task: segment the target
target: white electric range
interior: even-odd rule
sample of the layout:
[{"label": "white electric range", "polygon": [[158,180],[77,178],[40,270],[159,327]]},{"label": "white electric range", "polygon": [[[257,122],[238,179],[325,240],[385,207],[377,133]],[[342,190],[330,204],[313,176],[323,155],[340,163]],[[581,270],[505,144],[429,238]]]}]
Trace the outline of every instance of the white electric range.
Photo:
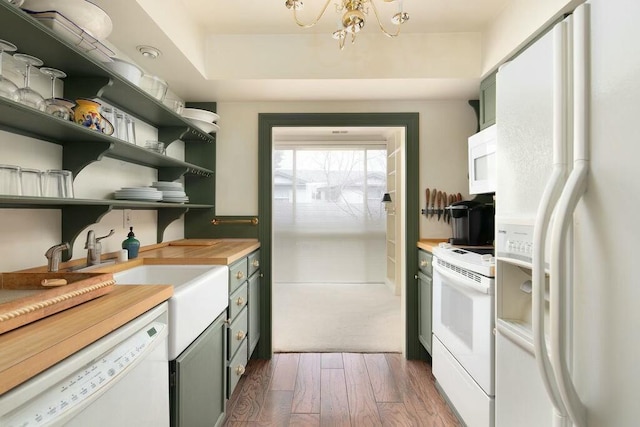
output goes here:
[{"label": "white electric range", "polygon": [[433,373],[441,389],[453,405],[457,413],[468,426],[494,426],[494,355],[495,347],[493,331],[494,325],[494,294],[495,258],[490,254],[479,254],[444,243],[433,250]]}]

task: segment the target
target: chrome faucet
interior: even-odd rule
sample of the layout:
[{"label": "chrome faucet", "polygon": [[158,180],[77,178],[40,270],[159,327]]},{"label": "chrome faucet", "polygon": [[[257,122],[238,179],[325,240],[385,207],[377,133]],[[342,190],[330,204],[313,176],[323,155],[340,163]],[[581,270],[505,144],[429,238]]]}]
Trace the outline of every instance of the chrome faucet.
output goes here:
[{"label": "chrome faucet", "polygon": [[61,260],[61,255],[63,250],[69,251],[71,248],[69,242],[63,242],[65,243],[58,244],[51,247],[44,253],[48,261],[48,272],[54,272],[58,271]]},{"label": "chrome faucet", "polygon": [[101,244],[100,240],[108,237],[114,234],[114,229],[111,229],[109,234],[101,237],[96,238],[94,230],[88,230],[87,237],[85,245],[85,249],[87,249],[87,265],[95,265],[100,264],[101,260]]}]

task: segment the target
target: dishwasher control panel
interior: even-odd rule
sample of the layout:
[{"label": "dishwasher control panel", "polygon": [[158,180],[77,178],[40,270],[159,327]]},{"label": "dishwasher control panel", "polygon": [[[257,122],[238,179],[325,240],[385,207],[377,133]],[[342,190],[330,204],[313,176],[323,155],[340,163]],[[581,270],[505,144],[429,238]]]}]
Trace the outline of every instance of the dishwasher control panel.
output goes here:
[{"label": "dishwasher control panel", "polygon": [[64,415],[73,408],[87,405],[115,382],[120,376],[133,367],[157,338],[163,336],[162,331],[168,325],[160,322],[153,322],[127,339],[75,372],[20,407],[0,417],[0,425],[4,427],[27,427],[47,425],[59,417]]}]

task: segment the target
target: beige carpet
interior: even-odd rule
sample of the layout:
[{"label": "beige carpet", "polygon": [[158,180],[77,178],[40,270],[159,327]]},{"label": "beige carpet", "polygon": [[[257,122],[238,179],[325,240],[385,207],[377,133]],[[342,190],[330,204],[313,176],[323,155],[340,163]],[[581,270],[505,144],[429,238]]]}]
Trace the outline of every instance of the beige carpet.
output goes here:
[{"label": "beige carpet", "polygon": [[402,348],[402,322],[400,312],[400,297],[395,295],[383,284],[302,284],[276,283],[273,287],[273,351],[278,352],[400,352]]}]

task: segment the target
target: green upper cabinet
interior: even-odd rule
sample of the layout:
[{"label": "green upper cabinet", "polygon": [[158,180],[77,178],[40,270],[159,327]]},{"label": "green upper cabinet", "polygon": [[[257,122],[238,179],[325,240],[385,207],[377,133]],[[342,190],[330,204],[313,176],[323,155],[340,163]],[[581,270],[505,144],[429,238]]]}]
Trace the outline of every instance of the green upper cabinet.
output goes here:
[{"label": "green upper cabinet", "polygon": [[482,81],[480,85],[480,113],[479,122],[480,130],[484,129],[496,123],[496,71]]}]

